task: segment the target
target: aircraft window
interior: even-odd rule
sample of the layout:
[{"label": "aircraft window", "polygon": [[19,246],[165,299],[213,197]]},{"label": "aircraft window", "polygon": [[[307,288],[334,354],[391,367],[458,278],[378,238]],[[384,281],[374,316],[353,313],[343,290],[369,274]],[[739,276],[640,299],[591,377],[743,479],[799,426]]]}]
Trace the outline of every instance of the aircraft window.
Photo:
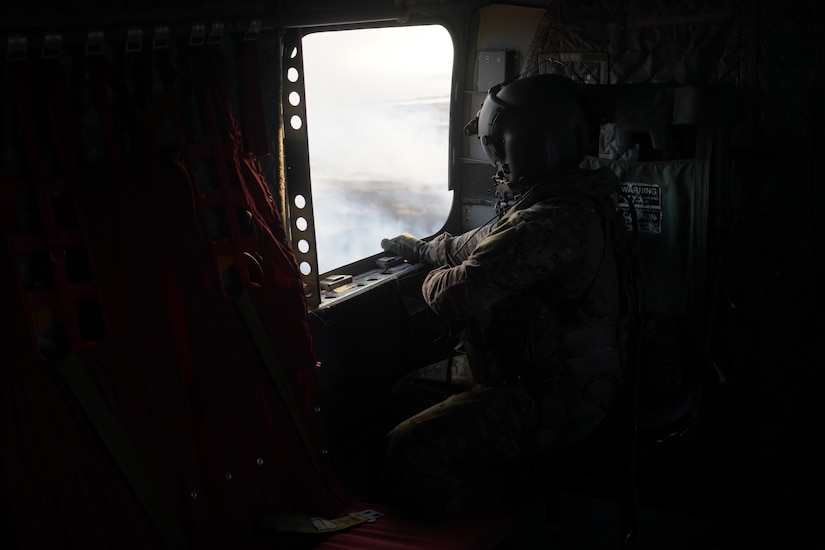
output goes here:
[{"label": "aircraft window", "polygon": [[448,132],[453,53],[453,43],[448,31],[440,25],[417,26],[308,33],[302,40],[305,119],[309,153],[318,271],[323,273],[380,252],[380,238],[407,232],[424,238],[436,233],[447,219],[452,199],[448,186]]}]

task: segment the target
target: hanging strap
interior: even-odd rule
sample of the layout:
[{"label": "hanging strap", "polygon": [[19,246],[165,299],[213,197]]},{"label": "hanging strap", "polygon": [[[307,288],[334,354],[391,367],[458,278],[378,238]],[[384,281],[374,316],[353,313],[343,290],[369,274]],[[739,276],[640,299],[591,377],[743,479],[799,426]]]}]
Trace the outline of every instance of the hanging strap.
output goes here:
[{"label": "hanging strap", "polygon": [[[216,189],[199,194],[208,220],[209,208],[224,206],[228,228],[228,237],[213,239],[212,251],[217,261],[231,255],[240,276],[240,286],[225,285],[225,293],[232,298],[260,355],[269,378],[287,410],[298,437],[316,473],[322,478],[322,471],[306,425],[284,374],[284,370],[267,332],[245,289],[261,286],[250,275],[250,259],[254,259],[259,246],[255,239],[245,236],[240,230],[237,213],[240,208],[252,214],[254,201],[244,191],[244,173],[238,173],[240,149],[243,142],[238,124],[233,113],[224,61],[219,48],[201,46],[192,48],[193,76],[201,95],[202,116],[211,154],[214,159],[217,181]],[[247,44],[248,62],[257,65],[256,44]],[[240,189],[235,188],[230,176],[236,177]]]},{"label": "hanging strap", "polygon": [[[187,144],[185,128],[178,105],[177,74],[171,64],[168,49],[144,50],[127,53],[127,64],[135,85],[134,97],[138,130],[137,140],[140,145],[147,150],[153,151],[170,143],[160,140],[174,138],[176,146],[182,148]],[[161,135],[167,123],[172,133],[169,137]]]},{"label": "hanging strap", "polygon": [[321,477],[321,469],[317,457],[310,440],[309,433],[284,375],[284,371],[256,309],[246,292],[241,292],[234,300],[267,371],[269,377],[281,399],[288,411],[294,427],[309,459],[317,474]]},{"label": "hanging strap", "polygon": [[107,88],[110,88],[123,99],[127,95],[125,87],[115,78],[114,69],[108,59],[102,55],[88,55],[87,60],[92,87],[107,157],[111,162],[122,157],[124,153],[118,128],[116,114],[110,101]]},{"label": "hanging strap", "polygon": [[78,357],[75,353],[70,353],[54,363],[55,370],[64,384],[70,391],[75,400],[117,464],[147,515],[159,532],[169,548],[181,549],[186,547],[183,533],[158,495],[128,436],[121,428],[114,415]]},{"label": "hanging strap", "polygon": [[[41,355],[49,355],[38,340],[38,332],[60,319],[67,344],[74,350],[94,347],[109,335],[108,319],[101,301],[94,254],[86,238],[88,231],[74,187],[75,162],[72,131],[75,126],[61,69],[57,62],[46,62],[41,65],[26,62],[11,66],[14,96],[22,123],[20,129],[27,159],[28,177],[4,186],[0,193],[11,203],[20,199],[29,210],[37,213],[38,224],[23,224],[20,212],[6,211],[1,222],[8,235],[10,253],[18,259],[40,257],[47,259],[48,268],[36,274],[44,280],[38,285],[26,284],[19,269],[17,275],[18,287],[27,310],[33,342]],[[64,347],[63,337],[52,335],[50,346]]]},{"label": "hanging strap", "polygon": [[[213,46],[198,46],[191,49],[193,77],[197,91],[200,95],[201,115],[207,143],[200,145],[190,145],[187,149],[186,157],[190,167],[197,158],[211,158],[216,181],[205,182],[198,180],[195,187],[201,206],[202,216],[209,224],[226,227],[212,234],[212,249],[220,272],[224,272],[227,265],[233,265],[244,288],[257,287],[263,275],[255,260],[260,251],[258,242],[249,232],[252,227],[253,214],[247,194],[240,183],[245,178],[241,171],[240,150],[242,142],[241,133],[233,112],[224,59],[219,49]],[[204,183],[209,183],[211,189],[203,190]]]},{"label": "hanging strap", "polygon": [[[109,332],[106,317],[102,312],[93,253],[85,237],[86,228],[71,181],[76,169],[71,131],[74,127],[59,65],[50,62],[41,67],[22,65],[13,68],[15,96],[22,120],[27,121],[21,127],[30,173],[30,182],[20,181],[2,197],[11,201],[25,196],[27,186],[31,187],[35,198],[33,204],[41,222],[39,229],[24,229],[10,220],[3,219],[5,228],[9,233],[9,245],[13,255],[46,254],[51,261],[50,270],[54,280],[54,289],[37,291],[26,288],[18,272],[18,286],[31,318],[37,317],[42,309],[48,309],[53,317],[62,321],[70,348],[74,350],[94,348]],[[72,351],[53,363],[55,372],[106,447],[148,516],[171,549],[185,548],[183,533],[171,518],[157,494],[133,447],[77,355]],[[79,302],[93,303],[101,313],[105,333],[86,334],[80,322]],[[88,270],[84,277],[72,277],[66,264],[78,250],[83,250]],[[68,198],[74,221],[64,228],[59,222],[54,203],[56,198]],[[43,357],[58,352],[62,346],[50,351],[38,347],[36,322],[32,329],[35,346]],[[58,165],[63,170],[60,177],[47,174],[47,165]],[[43,152],[49,145],[45,136],[50,136],[54,156],[47,159]],[[42,131],[47,123],[49,132]]]}]

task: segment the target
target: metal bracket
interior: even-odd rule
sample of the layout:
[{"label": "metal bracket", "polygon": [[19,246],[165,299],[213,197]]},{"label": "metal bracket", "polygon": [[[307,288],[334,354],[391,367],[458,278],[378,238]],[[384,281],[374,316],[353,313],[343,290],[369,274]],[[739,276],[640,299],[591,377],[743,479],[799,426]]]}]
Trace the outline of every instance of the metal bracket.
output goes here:
[{"label": "metal bracket", "polygon": [[261,28],[261,21],[257,19],[250,20],[250,22],[244,37],[244,40],[256,40],[259,36]]},{"label": "metal bracket", "polygon": [[206,25],[198,23],[192,25],[192,29],[190,34],[190,38],[189,42],[190,46],[201,46],[205,44],[206,40]]},{"label": "metal bracket", "polygon": [[321,281],[321,288],[324,290],[330,291],[353,282],[353,278],[352,275],[342,274],[337,275],[332,275],[328,277]]},{"label": "metal bracket", "polygon": [[104,39],[104,31],[88,31],[85,51],[86,55],[100,55],[103,53]]},{"label": "metal bracket", "polygon": [[142,29],[137,28],[128,30],[125,45],[125,50],[128,54],[128,52],[138,52],[142,50],[143,34]]},{"label": "metal bracket", "polygon": [[207,38],[207,44],[211,45],[218,44],[222,41],[223,36],[225,28],[225,25],[222,23],[212,23],[209,34]]},{"label": "metal bracket", "polygon": [[60,57],[62,46],[62,35],[58,34],[45,34],[43,45],[41,51],[41,57],[44,59],[51,59]]},{"label": "metal bracket", "polygon": [[27,55],[28,43],[27,38],[23,35],[9,35],[7,39],[6,57],[6,61],[16,61],[25,60]]},{"label": "metal bracket", "polygon": [[169,26],[160,25],[155,28],[153,38],[153,49],[161,49],[169,47]]}]

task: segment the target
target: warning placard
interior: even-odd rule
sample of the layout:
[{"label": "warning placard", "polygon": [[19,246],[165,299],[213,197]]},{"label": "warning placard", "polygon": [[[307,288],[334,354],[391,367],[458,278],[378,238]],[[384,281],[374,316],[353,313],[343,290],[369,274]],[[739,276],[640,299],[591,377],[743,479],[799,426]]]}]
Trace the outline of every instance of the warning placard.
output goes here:
[{"label": "warning placard", "polygon": [[660,185],[634,182],[625,182],[620,184],[623,192],[629,198],[630,202],[622,194],[618,198],[618,210],[623,214],[628,231],[632,230],[631,204],[636,213],[638,220],[640,232],[661,234],[662,228],[662,189]]}]

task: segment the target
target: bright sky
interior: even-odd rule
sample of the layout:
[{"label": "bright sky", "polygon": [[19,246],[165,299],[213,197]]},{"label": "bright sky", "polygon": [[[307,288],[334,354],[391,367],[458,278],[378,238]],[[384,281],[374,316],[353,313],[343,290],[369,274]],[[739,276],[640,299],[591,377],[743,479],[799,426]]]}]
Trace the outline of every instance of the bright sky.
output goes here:
[{"label": "bright sky", "polygon": [[[423,92],[433,95],[444,95],[443,78],[452,74],[453,46],[449,33],[439,25],[413,27],[365,29],[349,31],[317,32],[303,38],[303,51],[305,63],[305,79],[314,83],[313,90],[333,91],[340,99],[373,100],[389,99],[417,99]],[[352,75],[364,75],[359,79]]]}]

